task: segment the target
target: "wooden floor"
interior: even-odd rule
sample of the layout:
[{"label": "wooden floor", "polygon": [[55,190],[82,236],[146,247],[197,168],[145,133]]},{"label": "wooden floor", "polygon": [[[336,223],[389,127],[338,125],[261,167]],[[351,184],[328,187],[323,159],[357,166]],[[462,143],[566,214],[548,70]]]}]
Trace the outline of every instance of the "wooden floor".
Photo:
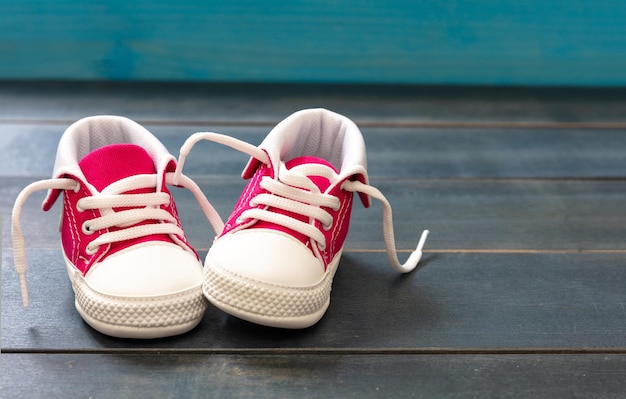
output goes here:
[{"label": "wooden floor", "polygon": [[[0,211],[2,215],[2,294],[0,384],[2,398],[67,398],[308,397],[626,398],[626,92],[614,90],[582,90],[309,86],[4,83],[0,85]],[[27,201],[22,222],[26,237],[32,307],[21,307],[10,239],[9,215],[17,193],[28,183],[51,176],[58,139],[66,127],[80,117],[97,114],[121,114],[137,120],[157,135],[174,155],[191,132],[218,131],[258,144],[275,124],[295,110],[323,106],[353,118],[362,129],[367,145],[371,182],[384,192],[394,209],[397,244],[405,258],[424,227],[431,230],[421,268],[408,275],[400,276],[387,265],[381,228],[381,207],[355,208],[345,252],[334,282],[331,306],[322,321],[307,330],[287,331],[255,326],[209,308],[198,329],[178,337],[149,341],[113,339],[96,332],[84,323],[73,307],[73,294],[64,269],[57,228],[60,206],[45,214],[39,207],[44,192]],[[184,172],[196,180],[224,218],[229,214],[244,184],[238,176],[247,160],[244,155],[214,144],[197,144],[189,158]],[[174,191],[186,232],[199,252],[206,253],[213,235],[190,193]]]}]

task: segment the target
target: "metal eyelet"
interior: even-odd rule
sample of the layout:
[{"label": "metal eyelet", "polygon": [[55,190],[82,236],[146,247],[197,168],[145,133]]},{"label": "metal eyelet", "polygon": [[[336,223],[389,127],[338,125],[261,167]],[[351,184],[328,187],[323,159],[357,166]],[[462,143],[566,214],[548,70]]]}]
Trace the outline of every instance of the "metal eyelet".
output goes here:
[{"label": "metal eyelet", "polygon": [[88,222],[84,222],[81,227],[82,232],[86,235],[90,235],[94,233],[96,231],[92,230],[91,231],[90,225],[89,227]]},{"label": "metal eyelet", "polygon": [[91,249],[90,245],[87,245],[85,252],[89,255],[93,255],[98,251],[99,247],[100,246],[96,246],[96,248]]},{"label": "metal eyelet", "polygon": [[327,225],[322,223],[322,227],[324,231],[330,231],[333,226],[334,223],[334,219],[331,219],[331,222]]}]

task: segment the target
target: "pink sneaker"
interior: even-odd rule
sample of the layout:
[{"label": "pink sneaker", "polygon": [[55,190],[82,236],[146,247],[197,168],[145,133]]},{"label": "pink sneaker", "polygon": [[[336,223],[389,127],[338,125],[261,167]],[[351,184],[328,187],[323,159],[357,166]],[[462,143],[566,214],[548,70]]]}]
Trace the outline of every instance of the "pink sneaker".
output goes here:
[{"label": "pink sneaker", "polygon": [[404,265],[399,263],[395,248],[390,205],[379,191],[368,184],[364,141],[360,131],[352,121],[340,115],[321,108],[296,112],[276,126],[258,148],[232,138],[212,133],[196,133],[182,146],[177,173],[181,171],[186,156],[197,141],[205,139],[228,145],[252,156],[242,175],[246,179],[250,179],[222,232],[215,240],[206,257],[203,291],[211,303],[226,312],[243,319],[263,325],[286,328],[303,328],[313,325],[323,316],[329,305],[332,280],[339,263],[348,230],[354,191],[359,193],[362,204],[368,208],[370,196],[382,201],[384,214],[384,233],[389,261],[393,268],[403,273],[413,270],[419,261],[428,230],[423,232],[419,245]]},{"label": "pink sneaker", "polygon": [[[48,211],[63,192],[63,207],[60,225],[61,242],[67,270],[76,296],[75,305],[82,318],[96,330],[111,336],[134,338],[156,338],[184,333],[199,324],[207,305],[201,290],[203,270],[196,253],[185,238],[172,197],[166,186],[171,182],[176,163],[174,158],[150,132],[129,119],[113,116],[97,116],[80,120],[67,129],[60,141],[52,179],[31,183],[17,197],[13,212],[12,230],[16,271],[19,275],[24,306],[30,305],[26,283],[26,262],[20,216],[23,203],[33,191],[45,189],[49,190],[42,209]],[[191,190],[218,232],[224,225],[197,186],[185,176],[179,176],[181,185]]]},{"label": "pink sneaker", "polygon": [[222,232],[215,240],[206,258],[203,292],[215,306],[239,318],[267,326],[287,328],[306,328],[318,322],[329,306],[332,281],[339,262],[348,230],[354,192],[358,193],[364,206],[369,207],[370,195],[383,203],[384,233],[388,258],[392,267],[403,274],[417,267],[428,232],[424,231],[417,247],[405,264],[400,264],[396,254],[390,205],[380,191],[368,184],[363,136],[355,124],[344,116],[322,109],[311,109],[295,113],[276,126],[258,147],[216,133],[195,133],[182,147],[176,174],[181,172],[185,158],[195,143],[203,139],[225,144],[253,156],[242,174],[245,179],[250,179]]}]

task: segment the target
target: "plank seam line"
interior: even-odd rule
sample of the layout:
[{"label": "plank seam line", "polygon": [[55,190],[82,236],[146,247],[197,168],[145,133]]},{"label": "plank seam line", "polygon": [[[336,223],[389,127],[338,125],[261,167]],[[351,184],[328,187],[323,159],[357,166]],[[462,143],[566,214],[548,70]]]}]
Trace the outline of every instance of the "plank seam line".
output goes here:
[{"label": "plank seam line", "polygon": [[626,354],[626,347],[600,347],[594,348],[590,347],[572,348],[467,348],[426,347],[422,348],[274,348],[126,348],[80,349],[23,348],[2,348],[2,354],[48,354],[127,355],[356,355],[483,355],[581,355],[604,354]]},{"label": "plank seam line", "polygon": [[[370,175],[369,177],[372,182],[384,181],[384,183],[496,183],[500,184],[515,183],[615,183],[622,183],[626,182],[626,176],[594,176],[582,177],[564,176],[545,176],[539,177],[523,176],[457,177],[459,176],[448,177],[409,176],[405,177],[378,175]],[[187,176],[200,184],[225,184],[244,185],[245,181],[241,180],[240,175],[214,174],[210,174],[196,175],[192,174]],[[34,181],[49,178],[49,175],[9,175],[5,176],[0,176],[1,179],[16,181],[30,180]]]},{"label": "plank seam line", "polygon": [[[436,254],[486,254],[626,254],[626,249],[426,249],[422,251],[425,254],[431,253]],[[347,248],[342,253],[386,253],[386,249],[369,249]],[[415,249],[397,249],[397,253],[411,253]],[[196,247],[196,251],[208,251],[210,248]]]},{"label": "plank seam line", "polygon": [[[606,130],[626,128],[626,121],[606,122],[583,121],[579,122],[535,121],[384,121],[362,120],[355,117],[354,122],[359,126],[370,128],[378,127],[385,128],[476,128],[493,129],[504,128],[527,129],[597,129]],[[138,123],[147,126],[202,126],[206,125],[217,126],[274,127],[279,121],[253,120],[164,120],[137,119]],[[54,119],[6,119],[0,118],[0,125],[71,125],[76,120]]]},{"label": "plank seam line", "polygon": [[[481,249],[456,248],[452,249],[427,249],[423,250],[424,254],[432,253],[433,254],[524,254],[626,254],[626,249]],[[386,249],[371,249],[345,248],[343,253],[386,253]],[[45,251],[58,250],[57,246],[40,246],[35,248],[30,248],[29,251],[43,250]],[[397,249],[397,253],[411,253],[415,249]],[[203,247],[195,246],[196,251],[205,252],[209,250],[209,247]],[[2,249],[6,252],[13,252],[11,247]]]},{"label": "plank seam line", "polygon": [[[498,254],[626,254],[626,249],[428,249],[423,251],[423,253],[455,253]],[[344,252],[365,253],[385,253],[386,249],[345,249]],[[404,253],[410,253],[414,251],[413,249],[398,249],[397,252]]]}]

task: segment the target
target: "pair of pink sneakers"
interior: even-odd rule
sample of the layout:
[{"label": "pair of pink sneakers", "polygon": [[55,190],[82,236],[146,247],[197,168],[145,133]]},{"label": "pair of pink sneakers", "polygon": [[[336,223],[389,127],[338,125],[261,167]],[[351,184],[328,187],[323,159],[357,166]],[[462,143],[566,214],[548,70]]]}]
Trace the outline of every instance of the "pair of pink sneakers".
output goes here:
[{"label": "pair of pink sneakers", "polygon": [[[383,203],[383,229],[390,265],[399,272],[409,272],[417,266],[428,231],[423,231],[416,250],[403,265],[398,261],[393,234],[391,207],[382,194],[368,183],[364,140],[357,126],[348,118],[324,109],[312,109],[297,112],[278,124],[258,147],[227,136],[211,133],[195,133],[182,146],[178,162],[150,132],[131,120],[116,116],[98,116],[82,119],[68,128],[60,140],[52,179],[32,183],[19,194],[13,210],[12,227],[15,267],[19,277],[24,305],[28,306],[25,251],[19,216],[24,202],[33,191],[48,190],[42,209],[49,210],[62,192],[63,206],[60,227],[61,240],[66,267],[75,295],[75,307],[86,322],[99,332],[116,337],[153,338],[175,335],[191,330],[200,322],[209,301],[227,313],[258,324],[286,328],[303,328],[313,325],[322,317],[329,305],[332,280],[339,263],[350,220],[353,193],[357,192],[364,206],[368,207],[371,196]],[[182,173],[183,162],[194,144],[205,139],[225,144],[252,156],[242,175],[250,180],[225,225],[199,187]],[[191,190],[216,234],[203,266],[197,254],[186,240],[168,184]]]}]

